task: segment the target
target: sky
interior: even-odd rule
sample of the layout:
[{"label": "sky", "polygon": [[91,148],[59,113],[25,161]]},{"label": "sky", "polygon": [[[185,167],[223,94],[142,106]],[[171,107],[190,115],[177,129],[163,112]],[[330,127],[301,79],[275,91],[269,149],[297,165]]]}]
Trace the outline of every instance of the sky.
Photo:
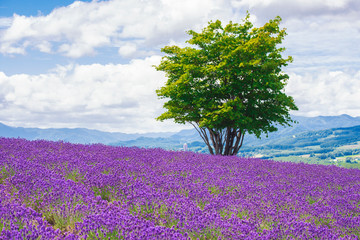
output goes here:
[{"label": "sky", "polygon": [[249,10],[254,26],[261,26],[278,15],[282,18],[281,27],[286,29],[287,35],[283,43],[286,50],[283,56],[292,56],[294,61],[283,69],[290,77],[285,92],[294,98],[299,110],[290,114],[301,116],[330,116],[344,114],[360,117],[360,0],[159,0],[109,0],[105,1],[41,0],[0,0],[0,122],[14,127],[63,128],[86,128],[112,132],[135,133],[178,131],[191,126],[178,125],[171,121],[159,122],[154,119],[165,111],[162,107],[164,101],[157,97],[155,91],[166,83],[165,73],[156,71],[153,65],[159,64],[163,55],[159,49],[167,45],[185,46],[184,42],[189,39],[186,30],[200,31],[211,21],[220,20],[225,24],[231,21],[240,23]]}]

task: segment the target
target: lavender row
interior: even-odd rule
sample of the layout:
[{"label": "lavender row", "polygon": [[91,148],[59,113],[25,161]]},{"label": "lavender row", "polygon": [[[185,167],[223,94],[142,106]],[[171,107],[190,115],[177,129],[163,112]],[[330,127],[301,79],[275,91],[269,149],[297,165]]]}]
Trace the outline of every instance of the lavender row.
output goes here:
[{"label": "lavender row", "polygon": [[78,145],[61,142],[37,141],[0,138],[0,239],[260,239],[358,239],[360,235],[360,171],[356,169],[344,169],[339,167],[275,162],[275,161],[234,157],[211,156],[189,152],[174,152],[157,149],[147,149],[116,147],[101,145]]}]

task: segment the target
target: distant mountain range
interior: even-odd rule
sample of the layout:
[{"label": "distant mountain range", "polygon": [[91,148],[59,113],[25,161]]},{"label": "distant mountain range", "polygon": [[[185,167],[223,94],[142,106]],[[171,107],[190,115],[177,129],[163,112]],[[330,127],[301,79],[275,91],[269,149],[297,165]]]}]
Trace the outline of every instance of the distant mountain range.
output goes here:
[{"label": "distant mountain range", "polygon": [[[244,141],[243,147],[255,147],[267,145],[270,145],[275,142],[284,142],[296,135],[309,132],[337,128],[346,128],[360,125],[360,117],[352,117],[348,115],[340,115],[338,116],[324,116],[312,117],[292,116],[293,120],[298,121],[291,127],[278,126],[278,131],[271,133],[270,132],[267,138],[265,135],[259,139],[252,135],[246,135]],[[191,129],[187,130],[183,130],[168,137],[152,138],[142,136],[140,138],[129,141],[120,141],[112,143],[112,145],[131,146],[146,147],[144,148],[153,147],[159,147],[167,149],[172,149],[176,150],[181,149],[184,143],[187,143],[190,149],[194,151],[207,151],[207,147],[195,129]]]},{"label": "distant mountain range", "polygon": [[311,131],[325,130],[329,129],[338,128],[344,128],[356,126],[360,125],[360,117],[353,117],[345,114],[337,116],[324,116],[312,117],[292,116],[292,119],[297,121],[299,123],[293,125],[292,127],[282,127],[281,125],[277,131],[269,134],[268,138],[262,136],[261,141],[254,136],[247,136],[247,141],[246,145],[253,146],[261,145],[266,144],[280,138],[291,136]]},{"label": "distant mountain range", "polygon": [[43,140],[59,141],[59,140],[72,143],[90,144],[95,143],[109,144],[118,141],[125,141],[134,140],[141,137],[155,138],[162,137],[167,137],[172,135],[175,133],[161,133],[129,134],[117,132],[114,133],[88,129],[84,128],[50,128],[46,129],[34,128],[12,127],[8,126],[4,124],[0,123],[0,137],[15,138],[24,138],[30,140],[45,139]]},{"label": "distant mountain range", "polygon": [[[168,149],[180,149],[184,143],[188,143],[191,147],[198,148],[204,147],[202,140],[195,129],[185,130],[176,133],[172,132],[137,134],[113,133],[81,128],[70,129],[68,128],[51,128],[47,129],[33,128],[11,127],[0,123],[0,137],[7,137],[24,138],[30,140],[41,139],[55,141],[61,140],[66,142],[87,144],[98,143],[113,145],[148,147],[156,147]],[[341,115],[337,116],[326,116],[310,117],[292,116],[292,118],[298,122],[291,127],[284,127],[280,126],[278,131],[269,134],[268,138],[263,137],[259,139],[251,135],[245,135],[244,146],[258,146],[263,145],[278,139],[310,131],[331,129],[332,128],[345,128],[360,125],[360,117],[352,117],[348,115]]]}]

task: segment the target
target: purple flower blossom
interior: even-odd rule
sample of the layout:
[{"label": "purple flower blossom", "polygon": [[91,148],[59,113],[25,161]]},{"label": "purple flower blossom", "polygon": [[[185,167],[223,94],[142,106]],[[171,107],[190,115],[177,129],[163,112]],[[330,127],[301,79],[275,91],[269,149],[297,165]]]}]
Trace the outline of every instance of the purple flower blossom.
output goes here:
[{"label": "purple flower blossom", "polygon": [[0,239],[93,239],[293,239],[358,239],[360,235],[360,171],[355,169],[344,169],[339,167],[275,162],[275,161],[234,157],[214,156],[181,151],[177,152],[158,149],[143,149],[105,146],[100,144],[90,145],[71,144],[62,142],[36,141],[0,138]]}]

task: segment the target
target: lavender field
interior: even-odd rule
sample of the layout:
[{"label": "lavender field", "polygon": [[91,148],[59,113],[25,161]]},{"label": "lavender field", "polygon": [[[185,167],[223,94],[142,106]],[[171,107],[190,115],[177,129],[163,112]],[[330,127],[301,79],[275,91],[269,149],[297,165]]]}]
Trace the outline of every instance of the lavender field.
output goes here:
[{"label": "lavender field", "polygon": [[172,152],[159,149],[147,149],[116,147],[101,145],[77,145],[63,142],[33,141],[0,138],[0,239],[358,239],[360,235],[360,170],[326,166],[276,162],[267,160],[214,156],[189,152]]}]

